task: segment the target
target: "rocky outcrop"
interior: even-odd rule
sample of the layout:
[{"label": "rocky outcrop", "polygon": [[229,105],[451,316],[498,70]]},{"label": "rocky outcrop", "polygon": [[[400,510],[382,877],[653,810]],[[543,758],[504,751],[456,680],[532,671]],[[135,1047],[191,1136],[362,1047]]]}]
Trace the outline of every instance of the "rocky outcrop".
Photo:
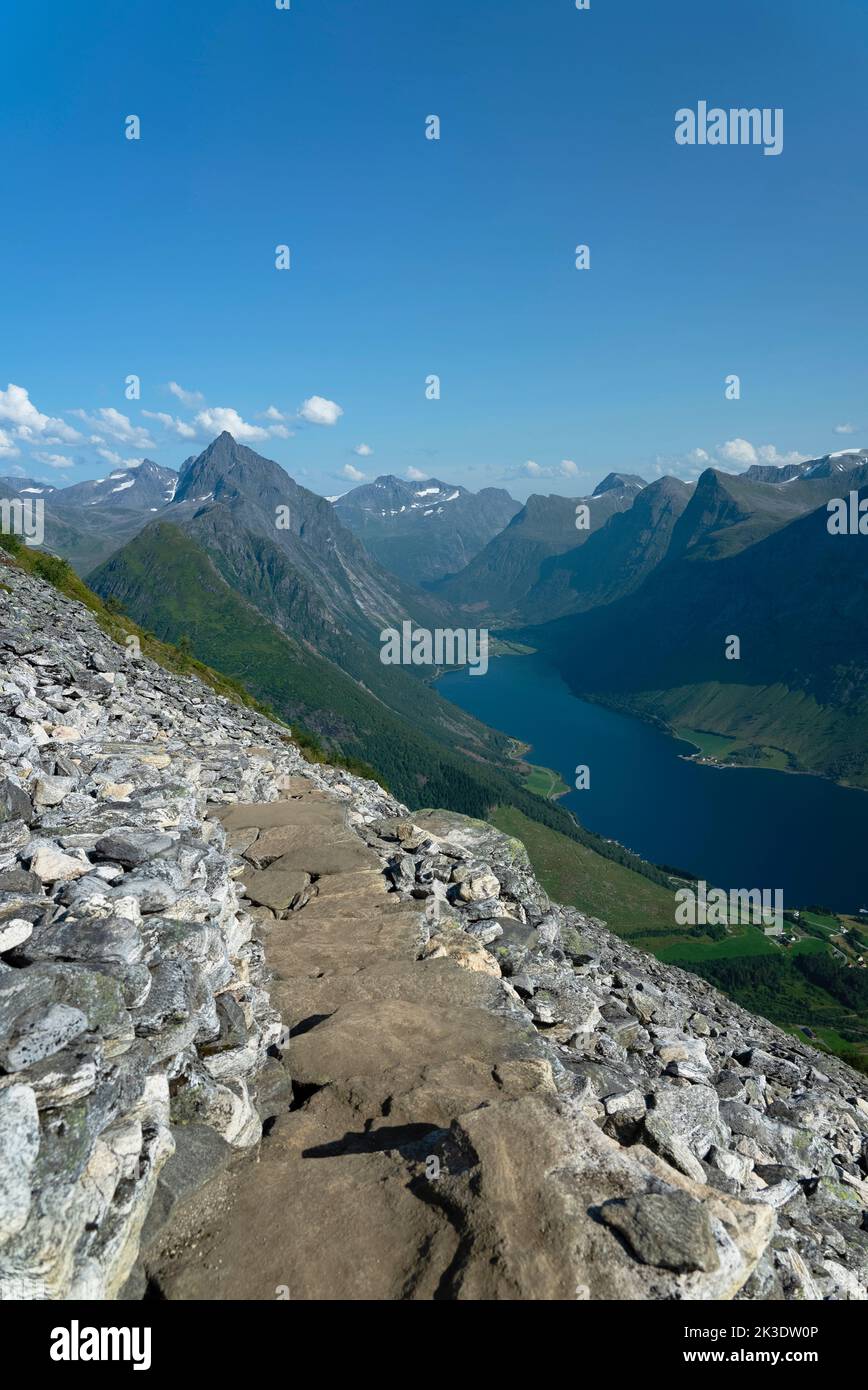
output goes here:
[{"label": "rocky outcrop", "polygon": [[304,762],[283,729],[115,646],[82,607],[10,567],[0,592],[0,1289],[1,1297],[139,1297],[147,1279],[167,1298],[865,1299],[868,1279],[868,1085],[863,1077],[736,1007],[704,982],[640,954],[581,913],[549,903],[520,845],[483,823],[435,811],[410,814],[375,784]]}]

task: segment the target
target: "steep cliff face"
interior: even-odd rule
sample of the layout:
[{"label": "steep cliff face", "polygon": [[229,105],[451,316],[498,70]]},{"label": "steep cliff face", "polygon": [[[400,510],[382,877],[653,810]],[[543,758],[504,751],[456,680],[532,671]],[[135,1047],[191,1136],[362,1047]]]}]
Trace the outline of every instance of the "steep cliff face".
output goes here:
[{"label": "steep cliff face", "polygon": [[437,811],[410,813],[373,783],[303,761],[284,729],[120,648],[102,633],[87,610],[12,566],[2,566],[0,589],[0,1298],[139,1296],[148,1278],[168,1298],[271,1298],[285,1285],[293,1298],[864,1299],[868,1270],[868,1086],[864,1078],[739,1009],[703,982],[633,951],[594,920],[548,902],[520,844],[481,822]]}]

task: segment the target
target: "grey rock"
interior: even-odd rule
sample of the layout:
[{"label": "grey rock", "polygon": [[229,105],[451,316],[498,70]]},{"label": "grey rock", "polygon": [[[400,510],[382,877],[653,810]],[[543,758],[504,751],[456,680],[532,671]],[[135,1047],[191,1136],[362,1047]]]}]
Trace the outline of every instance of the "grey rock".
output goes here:
[{"label": "grey rock", "polygon": [[820,1177],[809,1189],[808,1202],[811,1212],[833,1221],[842,1221],[861,1226],[868,1220],[868,1206],[864,1197],[852,1186],[829,1177]]},{"label": "grey rock", "polygon": [[646,1117],[645,1126],[652,1143],[666,1145],[672,1135],[682,1140],[697,1158],[704,1159],[713,1145],[725,1146],[728,1134],[720,1116],[720,1108],[716,1092],[711,1087],[698,1085],[685,1088],[670,1086],[655,1090],[652,1105]]},{"label": "grey rock", "polygon": [[29,826],[33,816],[33,809],[30,797],[25,791],[8,777],[3,777],[0,781],[0,823],[4,824],[16,820]]},{"label": "grey rock", "polygon": [[36,874],[24,869],[13,869],[0,873],[0,895],[9,893],[31,895],[42,894],[43,890],[42,882]]},{"label": "grey rock", "polygon": [[110,833],[100,838],[95,847],[94,854],[96,859],[116,862],[130,869],[138,867],[162,852],[171,848],[175,841],[170,836],[153,831],[124,828]]},{"label": "grey rock", "polygon": [[0,824],[0,870],[9,869],[14,865],[18,857],[30,840],[30,834],[28,826],[23,819],[11,819]]},{"label": "grey rock", "polygon": [[11,1072],[17,1072],[50,1056],[86,1030],[87,1018],[80,1010],[61,1003],[51,1003],[46,1005],[38,1005],[24,1011],[18,1015],[0,1045],[0,1066]]},{"label": "grey rock", "polygon": [[651,1193],[605,1203],[599,1210],[600,1219],[623,1239],[633,1255],[642,1263],[678,1272],[713,1271],[718,1268],[719,1259],[709,1216],[702,1204],[684,1193],[660,1194]]},{"label": "grey rock", "polygon": [[31,1203],[31,1174],[39,1149],[39,1126],[36,1099],[33,1089],[25,1084],[15,1084],[0,1090],[0,1247],[25,1226]]},{"label": "grey rock", "polygon": [[790,1166],[802,1176],[824,1175],[831,1172],[831,1155],[827,1145],[808,1130],[793,1127],[768,1119],[754,1108],[737,1101],[724,1101],[720,1107],[721,1117],[735,1135],[743,1136],[754,1141],[760,1150],[779,1162]]}]

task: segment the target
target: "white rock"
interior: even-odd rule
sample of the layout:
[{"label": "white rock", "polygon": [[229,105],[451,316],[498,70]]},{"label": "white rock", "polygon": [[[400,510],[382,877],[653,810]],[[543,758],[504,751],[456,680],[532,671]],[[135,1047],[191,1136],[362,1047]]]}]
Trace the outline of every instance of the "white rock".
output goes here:
[{"label": "white rock", "polygon": [[27,1220],[31,1202],[30,1174],[38,1153],[40,1137],[36,1097],[32,1088],[24,1084],[14,1084],[0,1092],[0,1245],[23,1228]]},{"label": "white rock", "polygon": [[500,884],[497,878],[490,872],[482,872],[482,873],[470,875],[459,884],[458,894],[461,899],[468,902],[482,901],[488,898],[498,898],[500,891]]},{"label": "white rock", "polygon": [[107,782],[100,787],[99,795],[102,799],[111,800],[128,800],[134,789],[134,783],[129,782],[117,783]]},{"label": "white rock", "polygon": [[719,1147],[715,1145],[710,1150],[708,1154],[708,1162],[727,1177],[735,1180],[742,1184],[746,1183],[752,1171],[752,1166],[749,1159],[737,1153]]},{"label": "white rock", "polygon": [[75,787],[75,781],[72,777],[44,775],[37,778],[33,798],[36,804],[40,806],[50,807],[60,804],[64,799]]},{"label": "white rock", "polygon": [[115,916],[137,923],[143,919],[138,899],[132,895],[122,895],[112,901],[112,909]]},{"label": "white rock", "polygon": [[33,931],[33,925],[29,920],[13,918],[0,926],[0,953],[10,950],[29,938]]},{"label": "white rock", "polygon": [[30,867],[32,872],[36,873],[43,883],[47,883],[78,878],[88,873],[91,867],[88,861],[65,854],[59,849],[48,847],[41,847],[33,857]]}]

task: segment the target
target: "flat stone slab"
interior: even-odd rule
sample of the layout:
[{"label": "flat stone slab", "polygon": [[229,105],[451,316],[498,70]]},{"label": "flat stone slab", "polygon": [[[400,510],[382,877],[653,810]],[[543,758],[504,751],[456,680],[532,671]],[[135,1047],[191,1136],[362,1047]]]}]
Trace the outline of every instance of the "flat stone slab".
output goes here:
[{"label": "flat stone slab", "polygon": [[533,1041],[523,1038],[521,1028],[468,1003],[426,1004],[416,997],[409,1001],[395,997],[347,1004],[315,1028],[293,1039],[290,1054],[293,1079],[323,1086],[397,1065],[411,1057],[424,1058],[430,1062],[470,1056],[491,1064],[532,1055],[536,1048]]},{"label": "flat stone slab", "polygon": [[330,813],[325,816],[318,806],[311,810],[320,813],[306,817],[298,823],[272,827],[261,830],[255,840],[243,850],[243,855],[257,867],[264,868],[274,861],[302,846],[326,843],[342,843],[356,847],[360,852],[357,863],[365,862],[364,856],[369,853],[361,841],[346,828],[341,817],[333,815],[330,808],[322,808]]},{"label": "flat stone slab", "polygon": [[247,874],[244,880],[246,895],[253,903],[278,911],[288,909],[301,898],[311,881],[308,873],[293,869],[272,868]]},{"label": "flat stone slab", "polygon": [[308,835],[300,834],[292,847],[271,863],[267,872],[282,870],[300,870],[315,876],[339,874],[370,866],[373,854],[355,837],[343,841],[335,839],[330,842],[322,837],[321,832],[314,832]]},{"label": "flat stone slab", "polygon": [[209,814],[220,820],[227,831],[245,829],[251,827],[266,830],[274,827],[310,823],[313,818],[325,811],[335,823],[345,824],[345,809],[338,803],[321,803],[306,799],[286,800],[264,803],[236,803],[226,806],[209,806]]}]

